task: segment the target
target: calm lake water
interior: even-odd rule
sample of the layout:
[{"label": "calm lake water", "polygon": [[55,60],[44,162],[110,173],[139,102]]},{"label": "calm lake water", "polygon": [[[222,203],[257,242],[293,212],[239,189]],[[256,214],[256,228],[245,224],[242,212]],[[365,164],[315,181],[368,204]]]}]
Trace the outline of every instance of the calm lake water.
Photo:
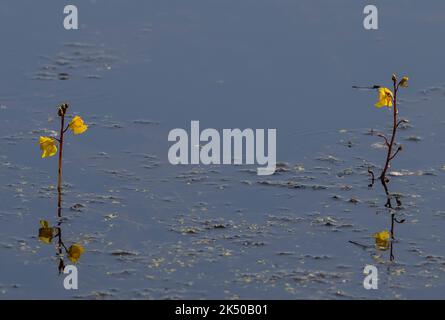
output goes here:
[{"label": "calm lake water", "polygon": [[[378,1],[380,30],[366,32],[362,26],[364,4],[356,1],[228,0],[70,1],[79,7],[80,31],[65,31],[62,26],[64,4],[54,0],[36,1],[3,0],[0,4],[0,298],[153,299],[187,298],[192,299],[283,299],[444,298],[445,283],[445,258],[444,254],[445,210],[443,203],[445,179],[445,47],[442,40],[445,29],[445,3],[437,1]],[[199,120],[202,128],[277,128],[278,172],[272,176],[256,176],[255,166],[171,166],[168,161],[168,132],[175,127],[189,130],[190,120]],[[406,222],[396,225],[392,262],[389,251],[375,249],[373,233],[390,229],[390,212],[384,205],[387,199],[380,185],[369,188],[368,166],[382,167],[386,151],[379,147],[380,139],[369,134],[370,129],[384,131],[390,129],[391,111],[374,108],[375,92],[352,90],[351,85],[390,84],[391,73],[410,76],[410,87],[401,91],[400,115],[411,122],[399,132],[398,141],[404,145],[403,153],[395,159],[391,171],[390,191],[400,194],[402,205],[396,212]],[[64,159],[63,219],[57,219],[57,159],[40,159],[38,138],[58,129],[57,106],[64,101],[70,102],[70,113],[81,114],[90,127],[85,135],[68,137]],[[63,277],[58,274],[57,246],[44,244],[38,240],[39,220],[61,225],[65,244],[80,243],[87,249],[79,261],[79,291],[64,290]],[[379,290],[363,289],[363,269],[368,263],[379,267]]]}]

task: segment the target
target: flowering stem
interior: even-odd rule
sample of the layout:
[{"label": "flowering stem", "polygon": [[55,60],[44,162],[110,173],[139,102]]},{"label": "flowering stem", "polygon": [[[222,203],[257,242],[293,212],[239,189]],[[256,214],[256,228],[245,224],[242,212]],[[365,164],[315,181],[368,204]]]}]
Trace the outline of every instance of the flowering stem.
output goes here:
[{"label": "flowering stem", "polygon": [[59,115],[61,119],[60,135],[59,142],[59,151],[58,172],[58,185],[57,189],[58,193],[58,206],[59,210],[58,213],[59,217],[61,216],[62,198],[62,175],[63,153],[63,148],[65,128],[65,114],[66,110],[61,107],[59,110]]},{"label": "flowering stem", "polygon": [[393,155],[393,148],[397,131],[398,125],[399,127],[400,122],[398,122],[397,96],[398,87],[396,80],[393,81],[394,86],[393,109],[393,124],[392,135],[389,143],[387,143],[388,149],[385,165],[381,174],[380,179],[383,186],[387,195],[389,196],[387,185],[388,180],[386,176],[388,169],[389,169],[391,160],[395,157],[400,150],[399,148]]}]

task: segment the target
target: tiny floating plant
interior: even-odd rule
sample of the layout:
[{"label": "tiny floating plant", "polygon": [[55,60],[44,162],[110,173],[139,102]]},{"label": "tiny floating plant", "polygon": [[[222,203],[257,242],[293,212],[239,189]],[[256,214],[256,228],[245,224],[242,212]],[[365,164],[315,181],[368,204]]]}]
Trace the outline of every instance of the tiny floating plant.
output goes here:
[{"label": "tiny floating plant", "polygon": [[[86,132],[88,127],[80,116],[74,116],[68,124],[69,125],[65,125],[67,112],[69,105],[65,103],[58,107],[58,115],[60,119],[60,131],[58,137],[41,136],[39,140],[42,158],[53,157],[58,153],[58,181],[57,185],[58,199],[58,217],[62,218],[62,177],[63,155],[63,151],[65,135],[69,129],[75,136]],[[49,222],[45,220],[40,220],[39,236],[39,240],[47,244],[51,244],[54,237],[58,237],[57,246],[57,253],[59,257],[59,273],[63,272],[65,265],[63,261],[63,249],[64,249],[69,260],[73,263],[77,263],[80,257],[85,251],[82,245],[75,243],[68,248],[65,245],[62,239],[62,233],[61,223],[60,219],[56,227],[50,226]]]}]

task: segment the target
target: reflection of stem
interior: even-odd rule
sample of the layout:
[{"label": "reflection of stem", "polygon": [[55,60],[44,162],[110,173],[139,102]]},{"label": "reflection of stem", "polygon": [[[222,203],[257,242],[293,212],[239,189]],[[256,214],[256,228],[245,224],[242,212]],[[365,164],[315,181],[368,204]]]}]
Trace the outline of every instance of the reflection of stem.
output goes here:
[{"label": "reflection of stem", "polygon": [[[401,224],[405,222],[405,219],[400,219],[402,220],[397,219],[395,213],[392,213],[391,216],[391,228],[390,233],[391,237],[390,246],[390,260],[393,261],[394,261],[395,258],[393,252],[393,243],[395,239],[394,234],[395,233],[394,229],[395,223]],[[398,201],[400,201],[399,199]]]},{"label": "reflection of stem", "polygon": [[368,168],[368,172],[371,176],[372,179],[371,182],[368,187],[372,188],[373,186],[375,181],[375,177],[374,172],[370,169],[372,168]]},{"label": "reflection of stem", "polygon": [[395,259],[393,251],[394,233],[394,222],[396,221],[394,212],[392,215],[391,213],[391,226],[390,233],[391,237],[390,246],[390,261],[394,261]]},{"label": "reflection of stem", "polygon": [[395,259],[395,257],[393,251],[393,243],[391,240],[390,247],[390,261],[394,261]]},{"label": "reflection of stem", "polygon": [[395,214],[391,214],[391,228],[390,232],[391,236],[391,239],[394,240],[394,228]]},{"label": "reflection of stem", "polygon": [[62,240],[62,235],[61,222],[59,222],[58,225],[58,241],[57,250],[59,258],[59,263],[58,268],[59,274],[63,273],[65,266],[62,254],[63,252],[62,248],[66,248]]}]

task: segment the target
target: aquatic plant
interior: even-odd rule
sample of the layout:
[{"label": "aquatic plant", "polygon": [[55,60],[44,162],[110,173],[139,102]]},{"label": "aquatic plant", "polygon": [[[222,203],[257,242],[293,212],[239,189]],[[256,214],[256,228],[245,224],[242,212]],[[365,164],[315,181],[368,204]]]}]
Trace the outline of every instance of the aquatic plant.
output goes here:
[{"label": "aquatic plant", "polygon": [[[60,129],[58,137],[41,136],[39,140],[40,148],[42,152],[41,157],[44,158],[55,156],[58,152],[58,181],[57,185],[58,199],[58,208],[57,215],[60,219],[62,216],[62,177],[63,155],[63,150],[66,131],[71,130],[74,135],[78,135],[87,131],[88,127],[80,116],[74,116],[71,120],[68,125],[65,125],[65,121],[69,105],[66,102],[58,107],[58,115],[60,119]],[[77,263],[81,256],[85,250],[83,246],[77,243],[72,244],[69,248],[66,247],[62,239],[62,221],[59,219],[57,226],[53,227],[45,220],[41,220],[38,235],[39,240],[46,244],[51,244],[54,237],[57,237],[57,254],[59,258],[58,270],[61,274],[65,268],[65,264],[63,258],[63,250],[65,250],[66,255],[72,263]]]},{"label": "aquatic plant", "polygon": [[[383,168],[378,178],[383,186],[387,199],[385,206],[390,210],[391,221],[390,230],[385,230],[375,233],[373,236],[375,240],[375,245],[378,250],[386,250],[390,249],[390,261],[394,260],[393,250],[394,228],[395,223],[402,223],[406,220],[400,220],[396,218],[396,214],[392,207],[391,194],[388,187],[389,181],[387,174],[392,162],[402,149],[402,145],[398,144],[396,141],[397,130],[399,129],[400,125],[408,121],[404,119],[399,119],[398,98],[399,89],[408,87],[409,78],[405,76],[399,81],[394,73],[392,76],[393,89],[377,85],[370,87],[363,87],[353,86],[353,88],[364,89],[372,89],[378,91],[378,100],[374,107],[381,108],[386,107],[392,109],[392,127],[390,137],[381,132],[372,131],[372,133],[382,138],[387,151]],[[369,187],[373,187],[376,179],[374,172],[368,167],[368,172],[371,176],[372,180]],[[398,207],[403,206],[398,195],[394,196]]]},{"label": "aquatic plant", "polygon": [[[384,139],[384,142],[387,149],[387,153],[384,166],[379,178],[388,196],[387,206],[391,206],[388,188],[389,179],[387,175],[388,170],[391,166],[392,161],[402,149],[402,145],[396,144],[396,136],[399,126],[407,121],[403,119],[399,120],[398,99],[398,93],[399,89],[408,87],[408,82],[409,78],[405,76],[398,82],[397,77],[394,73],[392,76],[393,86],[393,91],[385,87],[375,86],[378,87],[379,99],[375,106],[378,108],[385,107],[392,108],[393,119],[391,136],[389,139],[384,133],[377,133],[378,136]],[[372,176],[372,180],[371,187],[374,183],[375,177],[372,171],[368,170]]]},{"label": "aquatic plant", "polygon": [[83,119],[79,116],[74,116],[67,126],[65,126],[65,119],[69,105],[66,103],[62,103],[58,108],[58,115],[60,119],[60,130],[58,139],[55,137],[41,136],[39,140],[40,148],[42,152],[41,158],[43,158],[55,156],[58,151],[58,182],[57,186],[58,194],[58,207],[61,208],[62,180],[63,151],[64,142],[65,134],[70,129],[74,135],[78,135],[84,133],[88,128]]},{"label": "aquatic plant", "polygon": [[[393,91],[385,87],[376,86],[379,94],[379,99],[375,106],[379,108],[384,107],[392,108],[393,112],[392,113],[393,116],[391,137],[389,139],[384,133],[377,133],[378,136],[384,139],[384,142],[387,149],[387,153],[385,163],[379,178],[387,196],[387,201],[385,205],[387,208],[392,209],[391,196],[388,187],[389,179],[387,176],[388,170],[391,166],[392,160],[403,150],[402,145],[396,143],[396,137],[397,131],[401,124],[408,121],[404,119],[399,120],[398,99],[398,92],[400,88],[407,88],[409,79],[406,75],[399,82],[395,73],[392,76],[393,87]],[[396,219],[395,212],[391,211],[391,226],[390,233],[391,239],[394,239],[394,223],[402,223],[405,221]],[[371,187],[373,186],[375,179],[374,172],[370,169],[368,170],[372,177]],[[399,196],[395,195],[395,199],[398,207],[402,206]]]},{"label": "aquatic plant", "polygon": [[[399,119],[398,100],[398,93],[399,89],[408,87],[409,78],[405,75],[399,82],[395,73],[392,76],[393,90],[377,85],[370,87],[365,87],[353,86],[353,88],[362,89],[373,89],[378,90],[378,102],[374,105],[378,108],[387,107],[392,109],[392,127],[391,136],[389,137],[383,133],[372,130],[372,133],[384,139],[384,143],[387,150],[386,159],[381,173],[378,179],[380,180],[385,190],[386,195],[388,196],[388,200],[386,204],[387,207],[391,207],[391,203],[390,194],[388,188],[389,179],[387,176],[388,171],[391,166],[392,161],[399,153],[403,149],[401,145],[396,142],[397,131],[401,124],[408,122],[406,119]],[[368,186],[373,187],[375,180],[375,174],[369,167],[368,171],[372,178],[372,183]],[[400,199],[396,196],[397,205],[400,205]]]}]

